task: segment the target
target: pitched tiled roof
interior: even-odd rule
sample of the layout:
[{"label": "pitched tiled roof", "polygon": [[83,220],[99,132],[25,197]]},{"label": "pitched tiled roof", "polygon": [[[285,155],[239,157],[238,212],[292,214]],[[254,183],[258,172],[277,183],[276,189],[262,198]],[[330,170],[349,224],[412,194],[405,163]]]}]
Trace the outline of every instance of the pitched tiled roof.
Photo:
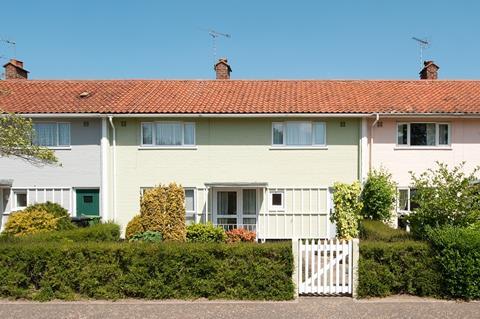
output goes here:
[{"label": "pitched tiled roof", "polygon": [[0,109],[11,112],[22,113],[209,113],[231,113],[235,114],[258,113],[457,113],[480,114],[480,81],[418,80],[404,81],[398,80],[104,80],[71,81],[61,80],[0,80]]}]

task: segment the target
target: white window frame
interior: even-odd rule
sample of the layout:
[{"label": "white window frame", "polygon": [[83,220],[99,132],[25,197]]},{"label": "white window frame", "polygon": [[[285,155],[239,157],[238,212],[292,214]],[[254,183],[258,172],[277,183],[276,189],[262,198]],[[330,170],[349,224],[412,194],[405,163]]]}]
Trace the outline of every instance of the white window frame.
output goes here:
[{"label": "white window frame", "polygon": [[[445,122],[426,122],[423,121],[419,122],[397,122],[396,127],[395,135],[396,139],[395,142],[397,148],[414,148],[412,149],[419,148],[451,148],[452,138],[452,127],[451,123]],[[435,145],[411,145],[411,124],[435,124]],[[440,132],[439,127],[441,125],[448,125],[448,144],[439,144],[439,136]],[[407,144],[398,144],[399,133],[398,129],[400,125],[407,125]]]},{"label": "white window frame", "polygon": [[[14,207],[13,211],[21,210],[25,209],[28,205],[29,200],[28,191],[27,189],[22,189],[20,190],[13,190],[14,200],[14,202],[12,203]],[[18,206],[18,201],[17,196],[20,194],[25,194],[26,196],[26,206]]]},{"label": "white window frame", "polygon": [[[411,200],[411,191],[409,187],[398,187],[397,190],[397,202],[396,200],[397,208],[397,212],[400,213],[409,213],[411,212],[410,208]],[[400,209],[400,191],[404,191],[406,190],[407,192],[407,210]]]},{"label": "white window frame", "polygon": [[[196,122],[172,121],[155,121],[151,122],[140,122],[140,147],[145,148],[183,148],[196,147]],[[156,144],[156,124],[162,124],[160,123],[180,124],[182,128],[181,130],[182,132],[181,145],[162,145]],[[143,125],[148,124],[152,126],[152,144],[143,144]],[[188,125],[193,125],[193,144],[185,144],[185,127],[188,123]]]},{"label": "white window frame", "polygon": [[[72,144],[71,139],[71,129],[72,125],[71,122],[65,121],[60,122],[44,121],[37,121],[33,122],[33,123],[35,127],[35,124],[52,124],[56,125],[57,129],[56,130],[56,145],[52,146],[41,146],[51,149],[70,149]],[[69,145],[59,145],[60,136],[59,131],[59,124],[69,124],[68,136],[70,141]],[[35,128],[34,126],[34,128],[35,134],[37,134]]]},{"label": "white window frame", "polygon": [[[193,214],[196,212],[197,206],[196,199],[197,201],[197,193],[196,188],[190,187],[186,187],[184,188],[185,196],[185,205],[186,213],[189,214]],[[186,203],[186,190],[193,191],[193,210],[187,210]]]},{"label": "white window frame", "polygon": [[[272,189],[269,193],[269,210],[276,211],[284,211],[285,209],[285,192],[282,190],[278,191],[272,191]],[[274,205],[273,202],[273,195],[275,194],[279,194],[282,196],[281,199],[281,205]]]},{"label": "white window frame", "polygon": [[[312,148],[327,148],[327,123],[324,121],[285,121],[281,122],[272,122],[271,129],[271,148],[289,148],[293,149]],[[310,125],[311,139],[311,144],[303,145],[286,145],[286,123],[307,123]],[[314,129],[314,125],[317,123],[323,125],[324,131],[324,144],[316,144],[315,142]],[[282,125],[283,129],[283,139],[282,144],[274,144],[274,125]]]}]

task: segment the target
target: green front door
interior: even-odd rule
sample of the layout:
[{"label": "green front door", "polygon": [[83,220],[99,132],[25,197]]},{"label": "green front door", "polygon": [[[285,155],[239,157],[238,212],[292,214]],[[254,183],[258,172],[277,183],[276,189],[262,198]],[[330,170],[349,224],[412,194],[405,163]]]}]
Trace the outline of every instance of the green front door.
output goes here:
[{"label": "green front door", "polygon": [[76,189],[76,213],[77,217],[84,215],[89,216],[99,216],[99,189]]}]

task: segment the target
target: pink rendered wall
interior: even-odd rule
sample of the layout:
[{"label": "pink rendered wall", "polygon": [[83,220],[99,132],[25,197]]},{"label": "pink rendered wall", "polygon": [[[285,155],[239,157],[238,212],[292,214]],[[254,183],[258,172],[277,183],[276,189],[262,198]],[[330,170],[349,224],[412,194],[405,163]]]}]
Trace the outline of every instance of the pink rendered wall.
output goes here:
[{"label": "pink rendered wall", "polygon": [[[465,171],[470,172],[476,166],[480,166],[480,119],[431,119],[433,118],[423,119],[418,118],[412,119],[380,119],[384,126],[373,128],[373,142],[371,152],[371,162],[373,168],[378,168],[382,166],[391,172],[395,181],[401,186],[410,186],[410,177],[409,170],[418,174],[429,168],[435,167],[435,161],[445,162],[449,165],[456,165],[466,160]],[[401,149],[396,146],[396,126],[397,122],[440,122],[451,123],[451,147],[446,149],[444,148],[426,149]],[[369,138],[372,133],[372,120],[368,124],[369,130]]]}]

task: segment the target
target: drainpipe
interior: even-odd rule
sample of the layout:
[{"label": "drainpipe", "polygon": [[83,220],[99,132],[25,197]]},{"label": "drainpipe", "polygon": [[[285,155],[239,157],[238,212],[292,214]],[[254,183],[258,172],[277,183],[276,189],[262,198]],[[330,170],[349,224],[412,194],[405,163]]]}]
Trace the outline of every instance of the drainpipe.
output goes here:
[{"label": "drainpipe", "polygon": [[108,126],[106,117],[102,117],[101,122],[102,131],[101,142],[101,187],[101,215],[104,221],[107,221],[110,217],[108,214],[108,180],[108,144],[109,146],[108,137]]},{"label": "drainpipe", "polygon": [[110,114],[110,116],[108,116],[110,125],[111,125],[112,129],[112,141],[113,149],[112,154],[113,168],[112,189],[112,201],[113,219],[114,223],[116,220],[116,131],[115,126],[113,123],[113,118]]},{"label": "drainpipe", "polygon": [[373,148],[374,130],[375,125],[377,124],[380,118],[379,113],[377,113],[375,114],[376,118],[375,120],[372,124],[371,129],[370,139],[369,156],[369,171],[373,170],[372,169],[372,160],[373,154],[372,150]]}]

